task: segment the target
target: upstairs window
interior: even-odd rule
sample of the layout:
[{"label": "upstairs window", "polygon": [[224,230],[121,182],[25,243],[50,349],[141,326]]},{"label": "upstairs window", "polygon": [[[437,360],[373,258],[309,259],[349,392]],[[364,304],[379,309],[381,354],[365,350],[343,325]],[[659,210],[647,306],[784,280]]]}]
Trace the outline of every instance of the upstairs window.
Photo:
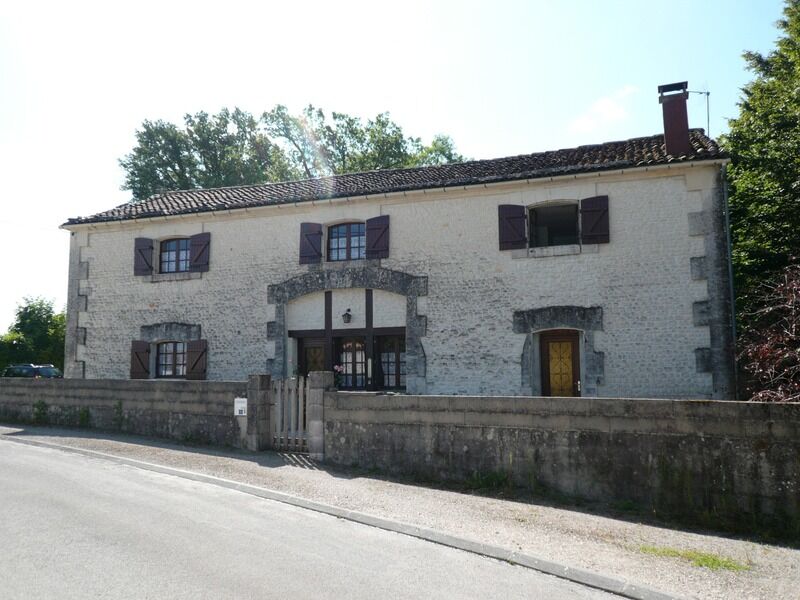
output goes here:
[{"label": "upstairs window", "polygon": [[166,342],[157,344],[157,377],[186,377],[186,344],[182,342]]},{"label": "upstairs window", "polygon": [[527,208],[523,205],[498,205],[498,223],[499,247],[500,251],[567,245],[605,244],[610,242],[610,229],[609,200],[608,196],[597,196],[582,199],[579,203],[569,202]]},{"label": "upstairs window", "polygon": [[187,237],[182,239],[174,239],[162,241],[160,245],[160,273],[167,273],[186,272],[190,270],[190,241]]},{"label": "upstairs window", "polygon": [[366,232],[364,223],[344,223],[346,224],[335,225],[328,228],[328,261],[334,261],[355,260],[364,259],[366,256]]},{"label": "upstairs window", "polygon": [[149,238],[135,238],[134,245],[134,276],[149,276],[155,273],[205,272],[209,270],[210,244],[210,232],[204,232],[185,238],[174,238],[160,241]]},{"label": "upstairs window", "polygon": [[530,247],[558,246],[563,245],[574,245],[579,243],[578,204],[569,204],[567,205],[543,206],[530,209],[529,214]]}]

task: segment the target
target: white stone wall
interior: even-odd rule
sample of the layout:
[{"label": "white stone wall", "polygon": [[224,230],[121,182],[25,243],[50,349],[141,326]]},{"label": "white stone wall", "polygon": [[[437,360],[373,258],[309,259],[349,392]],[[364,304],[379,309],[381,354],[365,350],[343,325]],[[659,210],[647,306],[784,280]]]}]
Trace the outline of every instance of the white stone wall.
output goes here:
[{"label": "white stone wall", "polygon": [[[85,311],[77,301],[79,327],[85,328],[85,344],[77,344],[77,360],[84,360],[86,378],[128,377],[130,341],[139,338],[139,326],[171,321],[200,325],[209,345],[208,378],[241,380],[249,373],[263,372],[275,345],[266,341],[267,322],[274,320],[274,306],[267,304],[267,287],[317,267],[298,265],[299,224],[304,221],[330,223],[388,214],[392,217],[390,258],[381,261],[382,267],[428,278],[428,295],[419,299],[418,312],[427,316],[427,334],[422,340],[427,360],[427,393],[514,394],[522,393],[520,364],[525,336],[512,332],[513,311],[563,305],[602,306],[604,330],[595,334],[595,351],[605,352],[605,377],[597,392],[603,396],[700,397],[711,395],[711,374],[696,371],[694,349],[709,346],[709,327],[693,324],[692,303],[708,299],[707,282],[690,278],[690,258],[705,255],[703,236],[689,234],[689,214],[708,209],[713,199],[718,166],[595,175],[566,181],[520,183],[475,189],[440,191],[345,201],[305,203],[218,215],[202,214],[141,222],[77,227],[79,260],[88,264],[88,279],[80,281],[80,294],[87,296]],[[526,252],[498,251],[498,204],[534,204],[556,200],[573,200],[603,194],[610,196],[610,241],[569,256],[518,257]],[[134,237],[161,238],[211,232],[211,270],[194,279],[155,282],[132,274]],[[287,329],[315,329],[323,327],[323,294],[317,293],[287,305]],[[375,327],[405,324],[405,298],[376,290]],[[348,306],[355,315],[350,327],[364,327],[364,290],[336,290],[333,297],[335,327],[342,328],[340,315]]]}]

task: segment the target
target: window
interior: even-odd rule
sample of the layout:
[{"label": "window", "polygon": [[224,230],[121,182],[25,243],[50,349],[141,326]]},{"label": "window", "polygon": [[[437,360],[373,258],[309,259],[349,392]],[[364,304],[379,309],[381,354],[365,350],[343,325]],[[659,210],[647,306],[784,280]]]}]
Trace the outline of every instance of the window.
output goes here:
[{"label": "window", "polygon": [[[542,248],[549,248],[555,246],[572,245],[576,247],[574,252],[568,249],[557,254],[576,254],[582,251],[580,246],[587,245],[605,244],[610,242],[609,196],[597,196],[582,199],[578,202],[563,202],[528,208],[522,205],[498,204],[498,237],[500,251]],[[553,256],[554,250],[529,251],[526,256]]]},{"label": "window", "polygon": [[186,377],[186,344],[182,342],[164,342],[157,345],[157,377]]},{"label": "window", "polygon": [[530,234],[530,247],[536,247],[579,244],[578,213],[577,203],[568,205],[546,206],[531,208],[529,212]]},{"label": "window", "polygon": [[173,273],[200,273],[209,271],[210,249],[210,232],[204,232],[185,238],[179,238],[167,239],[160,242],[150,238],[135,238],[134,245],[134,276],[149,276],[160,273],[166,274]]},{"label": "window", "polygon": [[342,368],[341,383],[341,387],[345,389],[364,389],[366,386],[366,362],[365,343],[363,338],[343,338],[338,341],[338,349],[339,363]]},{"label": "window", "polygon": [[405,388],[406,382],[406,364],[405,341],[404,336],[386,336],[377,338],[377,346],[379,350],[380,368],[380,378],[378,381],[383,389],[401,389]]},{"label": "window", "polygon": [[190,240],[187,238],[162,241],[160,245],[160,273],[166,273],[185,272],[190,270]]},{"label": "window", "polygon": [[347,223],[329,227],[328,232],[328,260],[333,261],[356,260],[365,258],[366,242],[365,223]]}]

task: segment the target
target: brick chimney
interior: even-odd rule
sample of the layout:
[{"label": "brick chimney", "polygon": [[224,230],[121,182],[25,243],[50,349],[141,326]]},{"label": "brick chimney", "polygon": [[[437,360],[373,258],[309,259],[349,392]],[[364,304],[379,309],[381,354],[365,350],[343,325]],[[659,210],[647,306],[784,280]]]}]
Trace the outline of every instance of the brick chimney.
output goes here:
[{"label": "brick chimney", "polygon": [[674,157],[691,154],[693,150],[689,140],[689,134],[687,108],[686,102],[688,97],[688,81],[658,86],[659,101],[662,105],[666,153]]}]

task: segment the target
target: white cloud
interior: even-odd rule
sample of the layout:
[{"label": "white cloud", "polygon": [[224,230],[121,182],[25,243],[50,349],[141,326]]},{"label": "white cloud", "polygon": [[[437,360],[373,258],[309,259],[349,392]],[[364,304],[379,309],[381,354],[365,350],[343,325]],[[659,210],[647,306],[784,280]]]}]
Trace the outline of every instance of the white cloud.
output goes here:
[{"label": "white cloud", "polygon": [[568,127],[570,133],[577,134],[595,133],[604,130],[609,126],[627,120],[630,115],[629,108],[632,96],[638,92],[638,88],[632,85],[627,85],[609,95],[598,98],[581,114],[571,121]]}]

